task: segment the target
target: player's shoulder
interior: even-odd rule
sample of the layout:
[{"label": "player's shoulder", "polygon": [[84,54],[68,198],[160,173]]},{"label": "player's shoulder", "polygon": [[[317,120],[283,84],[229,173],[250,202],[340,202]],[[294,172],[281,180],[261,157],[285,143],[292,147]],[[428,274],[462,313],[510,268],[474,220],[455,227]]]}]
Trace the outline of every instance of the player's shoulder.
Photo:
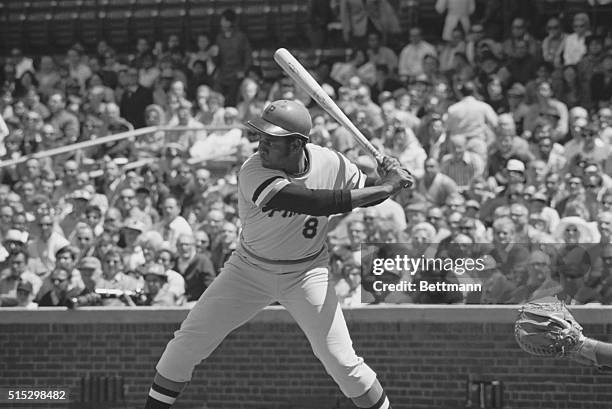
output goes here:
[{"label": "player's shoulder", "polygon": [[255,169],[262,168],[263,168],[262,162],[258,152],[256,152],[254,153],[248,157],[242,165],[239,172],[243,173],[242,172]]},{"label": "player's shoulder", "polygon": [[263,166],[261,159],[258,153],[256,152],[247,159],[240,168],[238,175],[238,182],[240,186],[256,184],[270,179],[286,178],[286,175],[283,171],[267,168]]},{"label": "player's shoulder", "polygon": [[342,160],[346,160],[343,155],[336,151],[335,150],[310,143],[309,142],[306,146],[313,160],[320,160],[326,162],[331,162],[336,163]]}]

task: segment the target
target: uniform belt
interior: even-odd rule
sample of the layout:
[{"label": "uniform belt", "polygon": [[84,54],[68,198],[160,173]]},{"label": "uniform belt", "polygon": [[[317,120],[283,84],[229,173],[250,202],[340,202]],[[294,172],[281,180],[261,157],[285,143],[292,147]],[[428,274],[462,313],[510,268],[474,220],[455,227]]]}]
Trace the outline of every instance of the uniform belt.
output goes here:
[{"label": "uniform belt", "polygon": [[325,245],[321,247],[321,249],[312,255],[300,259],[288,260],[275,260],[269,259],[259,256],[251,251],[241,242],[241,248],[251,257],[257,260],[265,263],[274,264],[298,264],[306,262],[315,260],[318,256],[322,254],[326,247]]}]

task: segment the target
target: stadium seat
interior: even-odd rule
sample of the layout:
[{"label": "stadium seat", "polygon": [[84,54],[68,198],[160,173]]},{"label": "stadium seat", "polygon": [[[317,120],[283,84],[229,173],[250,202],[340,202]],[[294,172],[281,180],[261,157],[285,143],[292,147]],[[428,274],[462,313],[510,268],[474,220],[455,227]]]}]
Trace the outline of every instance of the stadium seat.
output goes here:
[{"label": "stadium seat", "polygon": [[271,23],[272,0],[256,0],[245,4],[242,11],[243,11],[239,18],[239,24],[241,28],[249,38],[254,45],[264,46],[274,40],[275,35]]},{"label": "stadium seat", "polygon": [[131,20],[129,24],[130,30],[131,43],[134,43],[135,39],[139,37],[144,37],[150,39],[155,38],[157,31],[156,22],[157,24],[158,11],[156,8],[152,9],[148,8],[136,8],[133,12]]},{"label": "stadium seat", "polygon": [[99,13],[96,9],[88,7],[82,7],[79,13],[79,18],[77,24],[77,31],[82,43],[86,46],[94,46],[102,37],[102,19],[99,18]]},{"label": "stadium seat", "polygon": [[78,27],[80,20],[80,14],[76,11],[69,11],[65,10],[59,11],[59,8],[53,15],[52,19],[49,23],[50,27],[49,31],[51,39],[51,44],[53,45],[57,52],[63,52],[77,41],[84,39],[84,35],[78,32]]},{"label": "stadium seat", "polygon": [[346,61],[346,57],[348,52],[350,52],[350,49],[340,48],[334,48],[330,49],[324,49],[316,50],[315,53],[318,57],[318,61],[327,60],[333,63],[338,62],[342,62]]},{"label": "stadium seat", "polygon": [[109,7],[103,22],[102,30],[103,34],[103,38],[108,39],[115,47],[120,48],[127,46],[129,39],[129,34],[130,20],[132,16],[132,11],[128,9],[113,9]]},{"label": "stadium seat", "polygon": [[5,10],[5,24],[3,24],[3,39],[5,43],[5,47],[7,50],[14,47],[24,47],[23,41],[25,29],[26,15],[24,10],[8,9]]},{"label": "stadium seat", "polygon": [[[44,0],[37,0],[39,1],[24,2],[25,7],[31,12],[45,12],[52,13],[58,5],[58,1],[52,0],[54,1],[48,0],[50,1]],[[63,1],[60,3],[71,3],[71,1]]]},{"label": "stadium seat", "polygon": [[182,37],[186,34],[186,29],[187,11],[184,7],[178,6],[170,8],[165,6],[160,7],[158,21],[159,33],[164,40],[171,34],[176,34]]},{"label": "stadium seat", "polygon": [[209,1],[206,6],[193,4],[189,6],[187,22],[188,20],[189,33],[193,39],[198,34],[203,32],[208,33],[212,33],[213,26],[213,22],[215,18],[216,9],[210,3],[214,3],[213,1]]},{"label": "stadium seat", "polygon": [[51,9],[42,9],[38,10],[34,9],[30,9],[27,15],[27,26],[28,28],[26,32],[26,46],[31,50],[39,53],[46,51],[50,44],[50,24],[53,17],[51,13]]}]

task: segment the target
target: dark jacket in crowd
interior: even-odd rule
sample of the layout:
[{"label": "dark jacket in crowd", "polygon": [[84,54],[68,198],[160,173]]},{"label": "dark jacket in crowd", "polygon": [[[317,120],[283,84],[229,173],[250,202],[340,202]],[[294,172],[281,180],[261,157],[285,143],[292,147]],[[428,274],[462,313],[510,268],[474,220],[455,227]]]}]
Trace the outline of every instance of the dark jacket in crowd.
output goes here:
[{"label": "dark jacket in crowd", "polygon": [[139,86],[133,91],[126,89],[120,101],[120,110],[121,116],[129,122],[136,128],[140,128],[145,127],[145,108],[149,105],[153,103],[153,97],[152,92],[150,89]]}]

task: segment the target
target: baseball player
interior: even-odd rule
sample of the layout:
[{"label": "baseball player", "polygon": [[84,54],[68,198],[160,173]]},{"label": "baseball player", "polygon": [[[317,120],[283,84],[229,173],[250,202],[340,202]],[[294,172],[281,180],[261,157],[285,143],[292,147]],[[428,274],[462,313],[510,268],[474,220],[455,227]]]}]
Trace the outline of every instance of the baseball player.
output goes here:
[{"label": "baseball player", "polygon": [[287,309],[307,336],[314,353],[343,392],[359,408],[387,409],[391,406],[374,372],[354,351],[343,314],[328,276],[328,258],[326,240],[328,219],[330,215],[348,212],[357,207],[371,205],[381,202],[405,186],[413,184],[413,176],[393,159],[386,158],[380,171],[385,175],[373,186],[365,187],[367,177],[342,155],[326,148],[307,143],[312,121],[308,111],[301,103],[279,99],[269,105],[260,118],[246,124],[260,136],[259,150],[245,161],[238,175],[239,195],[239,215],[243,226],[238,247],[225,264],[220,274],[199,299],[167,346],[156,367],[157,371],[145,405],[145,409],[170,408],[192,375],[195,366],[210,355],[230,332],[245,323],[265,307],[277,301]]}]

